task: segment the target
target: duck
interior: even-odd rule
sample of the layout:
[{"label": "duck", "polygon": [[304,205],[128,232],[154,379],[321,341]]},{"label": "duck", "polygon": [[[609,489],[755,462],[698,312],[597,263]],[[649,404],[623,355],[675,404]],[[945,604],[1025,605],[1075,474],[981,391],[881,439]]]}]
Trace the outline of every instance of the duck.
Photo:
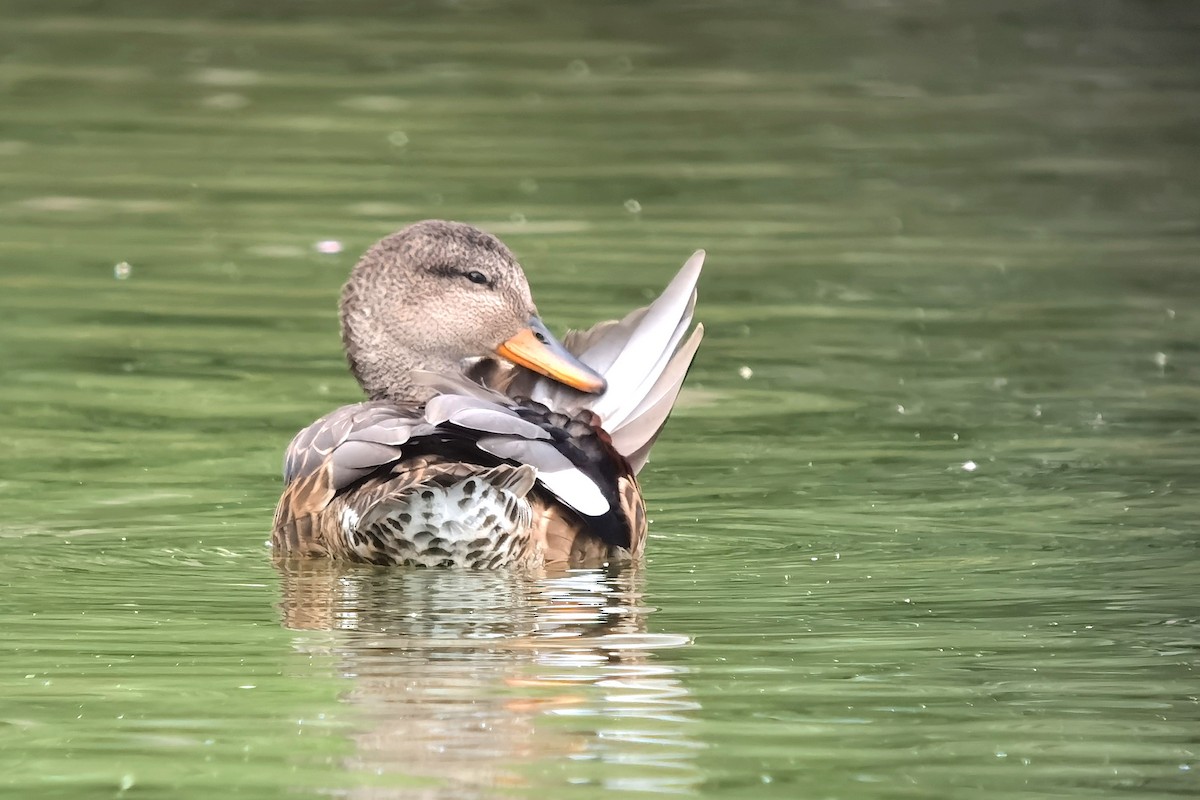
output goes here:
[{"label": "duck", "polygon": [[467,223],[424,219],[382,239],[368,249],[351,271],[338,304],[342,342],[349,368],[368,399],[330,412],[296,434],[284,453],[284,488],[273,519],[271,545],[276,558],[321,558],[393,566],[493,569],[505,567],[597,566],[642,559],[649,525],[638,476],[670,415],[703,336],[703,325],[691,326],[705,251],[696,251],[652,304],[557,339],[539,316],[522,264],[498,238]]}]

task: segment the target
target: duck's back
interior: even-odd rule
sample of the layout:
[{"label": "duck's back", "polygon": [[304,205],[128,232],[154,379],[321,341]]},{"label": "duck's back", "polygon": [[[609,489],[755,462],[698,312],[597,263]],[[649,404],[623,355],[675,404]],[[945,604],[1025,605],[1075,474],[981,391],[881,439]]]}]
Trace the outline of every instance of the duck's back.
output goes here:
[{"label": "duck's back", "polygon": [[443,393],[422,408],[375,401],[340,408],[297,434],[285,458],[286,488],[276,513],[272,539],[277,553],[340,558],[376,563],[480,568],[549,562],[591,563],[640,554],[646,530],[644,509],[633,471],[588,411],[571,418],[533,403],[497,402],[478,396]]}]

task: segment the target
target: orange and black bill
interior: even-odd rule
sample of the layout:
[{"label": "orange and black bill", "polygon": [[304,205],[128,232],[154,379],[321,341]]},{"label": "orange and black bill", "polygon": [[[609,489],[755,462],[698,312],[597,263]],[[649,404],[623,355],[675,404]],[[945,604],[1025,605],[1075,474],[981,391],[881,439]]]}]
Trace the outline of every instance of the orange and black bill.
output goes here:
[{"label": "orange and black bill", "polygon": [[529,326],[496,348],[497,354],[510,361],[566,385],[584,392],[598,394],[604,392],[607,385],[604,377],[571,354],[550,332],[538,316],[530,318]]}]

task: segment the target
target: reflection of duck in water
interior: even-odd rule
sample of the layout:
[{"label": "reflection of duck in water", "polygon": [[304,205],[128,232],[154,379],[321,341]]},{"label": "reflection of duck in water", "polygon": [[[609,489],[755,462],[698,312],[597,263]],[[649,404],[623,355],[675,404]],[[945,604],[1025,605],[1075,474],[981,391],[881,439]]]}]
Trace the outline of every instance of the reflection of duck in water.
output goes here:
[{"label": "reflection of duck in water", "polygon": [[648,633],[639,570],[573,570],[552,575],[507,571],[397,571],[318,560],[279,560],[284,593],[281,605],[285,626],[329,634],[297,636],[296,645],[306,653],[325,652],[337,659],[337,674],[348,683],[340,699],[353,709],[354,753],[345,764],[352,773],[382,773],[437,780],[438,784],[415,789],[369,791],[366,796],[411,798],[474,797],[488,787],[553,783],[625,781],[649,789],[680,789],[698,783],[697,745],[689,736],[696,705],[681,682],[679,668],[657,660],[651,650],[686,646],[687,637]]},{"label": "reflection of duck in water", "polygon": [[352,371],[371,400],[336,410],[297,434],[287,451],[284,492],[276,513],[272,539],[277,554],[320,556],[382,564],[489,567],[548,563],[597,564],[642,553],[647,519],[636,476],[670,412],[703,334],[699,326],[688,336],[703,253],[697,253],[651,306],[556,341],[538,318],[523,271],[509,250],[493,236],[459,223],[426,220],[379,241],[361,258],[344,289],[341,305],[343,339]]}]

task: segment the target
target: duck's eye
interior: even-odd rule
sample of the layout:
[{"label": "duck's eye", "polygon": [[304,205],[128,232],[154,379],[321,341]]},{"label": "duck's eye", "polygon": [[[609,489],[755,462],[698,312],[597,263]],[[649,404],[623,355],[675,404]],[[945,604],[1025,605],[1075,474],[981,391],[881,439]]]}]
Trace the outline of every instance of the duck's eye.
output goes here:
[{"label": "duck's eye", "polygon": [[489,282],[487,276],[481,272],[474,270],[465,273],[466,277],[472,282],[476,284],[486,284]]}]

